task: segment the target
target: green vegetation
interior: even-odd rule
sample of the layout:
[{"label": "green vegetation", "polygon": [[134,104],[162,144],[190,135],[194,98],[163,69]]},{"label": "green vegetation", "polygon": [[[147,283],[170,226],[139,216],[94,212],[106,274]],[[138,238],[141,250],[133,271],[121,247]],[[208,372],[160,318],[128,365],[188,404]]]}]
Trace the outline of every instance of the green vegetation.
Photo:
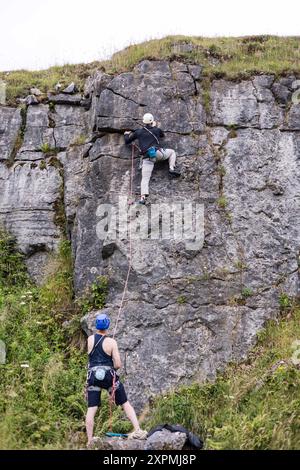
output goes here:
[{"label": "green vegetation", "polygon": [[242,290],[241,294],[244,299],[245,299],[252,296],[253,295],[253,291],[252,289],[248,287],[244,287]]},{"label": "green vegetation", "polygon": [[41,152],[45,153],[44,154],[49,156],[54,155],[58,155],[56,154],[60,151],[59,150],[58,148],[53,148],[48,144],[50,143],[43,143],[40,148]]},{"label": "green vegetation", "polygon": [[238,135],[236,130],[235,129],[231,129],[228,134],[228,138],[232,139],[237,137],[237,135]]},{"label": "green vegetation", "polygon": [[86,135],[81,135],[77,137],[76,137],[73,143],[72,144],[73,146],[77,146],[84,145],[86,142],[88,138]]},{"label": "green vegetation", "polygon": [[182,305],[186,303],[187,301],[187,299],[185,295],[180,295],[182,296],[178,296],[176,301],[177,301],[178,304]]},{"label": "green vegetation", "polygon": [[202,81],[202,100],[205,111],[208,113],[210,112],[211,100],[211,82],[209,78],[210,77],[205,77]]},{"label": "green vegetation", "polygon": [[280,297],[279,298],[279,303],[282,310],[286,310],[291,308],[292,306],[292,299],[285,293],[281,293]]},{"label": "green vegetation", "polygon": [[[131,46],[113,55],[111,59],[101,62],[97,61],[87,64],[67,64],[63,66],[55,66],[46,70],[36,71],[30,71],[22,70],[0,73],[0,78],[7,83],[7,98],[8,104],[14,104],[17,97],[22,97],[28,94],[31,87],[36,86],[44,93],[53,90],[55,85],[59,82],[64,86],[74,81],[82,92],[86,78],[100,68],[108,73],[118,73],[130,70],[140,61],[144,59],[160,59],[181,60],[190,63],[202,64],[204,68],[204,74],[208,77],[227,77],[231,79],[246,77],[257,72],[271,73],[278,75],[294,72],[300,73],[300,37],[292,37],[265,36],[208,38],[200,37],[169,36],[162,39],[153,40]],[[207,91],[205,100],[206,106],[209,106],[209,97]]]},{"label": "green vegetation", "polygon": [[[80,319],[85,311],[91,307],[104,307],[108,287],[107,278],[99,277],[90,292],[79,302],[74,301],[72,272],[73,268],[69,242],[62,240],[59,252],[49,263],[46,283],[40,287],[33,285],[26,272],[23,256],[16,251],[14,238],[0,229],[0,338],[7,345],[7,364],[1,365],[0,400],[0,449],[40,449],[81,448],[85,445],[84,418],[86,407],[83,395],[86,370],[85,340],[80,328]],[[286,306],[289,301],[286,317],[276,321],[271,321],[259,335],[259,341],[246,362],[238,365],[231,365],[217,377],[215,383],[196,384],[184,387],[155,399],[150,411],[146,415],[144,425],[147,429],[159,423],[180,423],[205,438],[207,449],[297,449],[300,445],[300,369],[291,359],[299,356],[296,350],[300,337],[300,307],[291,302],[287,294],[282,294],[279,300]],[[107,394],[103,394],[103,405],[96,421],[96,434],[104,433],[109,427],[109,408]],[[119,432],[129,432],[130,425],[119,408],[113,412],[112,429]]]},{"label": "green vegetation", "polygon": [[254,348],[248,360],[242,364],[229,366],[226,371],[218,376],[216,382],[202,385],[195,384],[157,398],[146,420],[147,426],[153,426],[159,423],[181,424],[204,437],[206,449],[300,449],[300,370],[291,360],[295,342],[300,336],[300,307],[294,307],[288,318],[269,322],[265,330],[260,333],[258,345]]},{"label": "green vegetation", "polygon": [[44,170],[47,169],[47,164],[45,160],[41,160],[39,166],[40,170]]},{"label": "green vegetation", "polygon": [[219,175],[222,177],[224,177],[226,174],[226,168],[222,165],[221,164],[218,168]]},{"label": "green vegetation", "polygon": [[107,277],[103,276],[98,276],[96,280],[90,287],[80,299],[78,299],[78,303],[81,309],[84,314],[93,309],[98,309],[102,308],[105,303],[106,298],[108,293],[108,281]]}]

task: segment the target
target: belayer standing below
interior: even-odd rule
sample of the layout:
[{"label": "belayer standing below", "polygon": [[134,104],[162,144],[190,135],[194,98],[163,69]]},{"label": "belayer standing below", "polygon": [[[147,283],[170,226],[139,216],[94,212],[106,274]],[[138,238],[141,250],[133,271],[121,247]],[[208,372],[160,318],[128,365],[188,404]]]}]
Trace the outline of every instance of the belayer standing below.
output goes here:
[{"label": "belayer standing below", "polygon": [[141,197],[140,204],[145,204],[146,198],[149,194],[149,184],[155,162],[158,161],[168,160],[169,166],[169,175],[177,177],[181,175],[180,171],[175,168],[176,160],[176,152],[172,149],[161,148],[160,143],[161,138],[165,137],[164,132],[157,126],[152,114],[146,113],[143,117],[143,122],[144,126],[132,132],[128,131],[124,132],[125,143],[129,144],[138,138],[138,142],[141,154],[143,156],[141,190]]},{"label": "belayer standing below", "polygon": [[97,410],[101,403],[101,390],[104,389],[108,390],[117,405],[122,406],[128,418],[132,424],[135,431],[127,437],[137,439],[145,439],[147,435],[146,431],[141,430],[136,414],[134,409],[127,399],[126,393],[123,385],[115,371],[121,367],[121,361],[117,343],[113,338],[107,337],[107,331],[110,325],[110,320],[106,313],[102,313],[97,315],[95,324],[97,333],[88,337],[88,352],[89,358],[87,380],[86,386],[88,406],[86,417],[86,428],[88,440],[88,446],[90,446],[93,440],[94,420]]}]

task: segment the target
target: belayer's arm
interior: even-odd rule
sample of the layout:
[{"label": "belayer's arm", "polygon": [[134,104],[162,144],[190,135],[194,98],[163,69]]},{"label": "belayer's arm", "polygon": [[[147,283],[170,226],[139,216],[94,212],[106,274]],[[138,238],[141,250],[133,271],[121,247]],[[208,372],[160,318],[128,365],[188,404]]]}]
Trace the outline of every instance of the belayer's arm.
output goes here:
[{"label": "belayer's arm", "polygon": [[120,369],[122,364],[121,365],[121,360],[118,348],[117,342],[115,340],[114,342],[112,352],[112,357],[115,369]]}]

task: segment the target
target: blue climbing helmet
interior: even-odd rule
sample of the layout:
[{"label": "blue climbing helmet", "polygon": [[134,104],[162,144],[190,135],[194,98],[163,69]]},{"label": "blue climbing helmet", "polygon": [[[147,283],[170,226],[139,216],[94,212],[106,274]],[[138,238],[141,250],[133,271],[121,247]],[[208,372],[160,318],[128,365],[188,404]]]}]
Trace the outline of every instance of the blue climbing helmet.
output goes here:
[{"label": "blue climbing helmet", "polygon": [[110,320],[106,312],[100,314],[98,314],[95,321],[95,325],[97,330],[106,330],[109,328],[110,324]]}]

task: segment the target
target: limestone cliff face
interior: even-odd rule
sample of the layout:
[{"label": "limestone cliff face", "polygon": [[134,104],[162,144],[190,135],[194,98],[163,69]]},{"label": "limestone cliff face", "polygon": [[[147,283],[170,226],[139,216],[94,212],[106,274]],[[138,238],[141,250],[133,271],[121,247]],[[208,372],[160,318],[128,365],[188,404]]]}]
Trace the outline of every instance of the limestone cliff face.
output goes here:
[{"label": "limestone cliff face", "polygon": [[[180,180],[169,179],[166,164],[156,165],[151,184],[151,204],[190,201],[204,205],[205,235],[203,247],[190,251],[182,241],[151,239],[135,240],[133,245],[132,268],[127,295],[117,334],[124,360],[124,373],[130,386],[130,395],[138,406],[144,404],[149,397],[179,384],[211,378],[227,362],[244,358],[264,322],[278,313],[280,295],[297,296],[299,288],[298,270],[300,238],[300,105],[291,101],[296,76],[277,78],[261,74],[240,82],[216,79],[209,83],[203,80],[201,66],[161,61],[143,61],[130,72],[113,77],[100,72],[87,81],[84,101],[81,96],[66,97],[59,95],[50,97],[50,103],[28,106],[26,116],[17,109],[0,108],[0,219],[17,237],[20,249],[26,254],[29,271],[39,282],[50,252],[57,248],[62,232],[60,212],[64,211],[67,223],[66,231],[72,242],[75,267],[75,289],[78,294],[101,274],[109,276],[111,286],[108,301],[114,320],[120,303],[129,261],[129,242],[125,236],[112,241],[109,232],[106,240],[99,239],[96,232],[98,205],[105,203],[117,203],[119,195],[128,195],[131,151],[124,145],[123,130],[136,128],[144,112],[152,112],[167,134],[165,146],[175,148],[183,174]],[[135,160],[134,190],[138,193],[140,178]],[[20,149],[15,143],[21,129],[24,137]],[[86,329],[92,327],[91,315],[84,323]],[[49,154],[49,148],[55,149],[55,156]]]}]

